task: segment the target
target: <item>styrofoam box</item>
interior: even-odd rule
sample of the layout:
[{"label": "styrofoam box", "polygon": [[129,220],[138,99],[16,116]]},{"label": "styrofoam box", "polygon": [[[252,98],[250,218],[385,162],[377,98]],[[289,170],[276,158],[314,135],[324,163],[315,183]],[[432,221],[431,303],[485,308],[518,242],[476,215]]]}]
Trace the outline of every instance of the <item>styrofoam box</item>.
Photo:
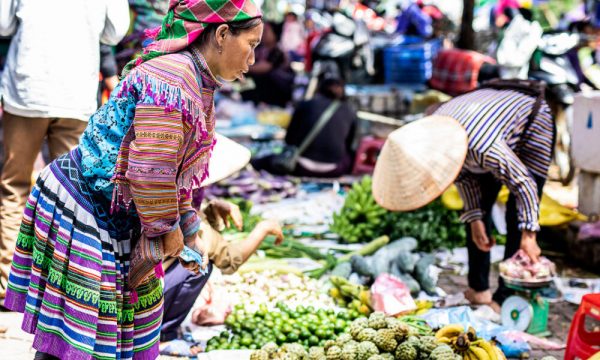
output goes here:
[{"label": "styrofoam box", "polygon": [[581,93],[576,95],[573,107],[572,147],[572,153],[573,159],[577,167],[592,173],[600,173],[600,90],[588,93]]}]

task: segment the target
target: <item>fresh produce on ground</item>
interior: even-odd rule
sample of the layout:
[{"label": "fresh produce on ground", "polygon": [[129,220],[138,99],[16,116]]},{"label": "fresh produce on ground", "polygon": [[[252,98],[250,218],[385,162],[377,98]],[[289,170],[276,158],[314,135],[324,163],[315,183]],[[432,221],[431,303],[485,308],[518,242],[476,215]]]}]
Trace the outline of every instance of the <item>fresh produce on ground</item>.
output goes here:
[{"label": "fresh produce on ground", "polygon": [[286,258],[309,258],[317,261],[321,260],[329,264],[335,264],[338,262],[332,254],[323,254],[319,249],[304,244],[298,241],[287,238],[281,245],[275,245],[275,237],[269,235],[262,243],[259,249],[264,251],[268,257],[277,259]]},{"label": "fresh produce on ground", "polygon": [[341,256],[333,261],[328,258],[326,264],[322,268],[314,270],[308,273],[310,277],[318,278],[322,277],[326,272],[332,270],[339,264],[350,261],[353,256],[364,256],[369,255],[374,253],[384,246],[389,243],[389,237],[385,236],[382,236],[375,239],[368,243],[358,250]]},{"label": "fresh produce on ground", "polygon": [[[464,358],[457,354],[452,346],[438,341],[430,330],[426,335],[420,335],[404,322],[396,318],[386,316],[380,312],[374,312],[368,318],[364,317],[354,320],[350,325],[348,332],[340,334],[334,339],[326,341],[322,346],[314,347],[302,351],[298,345],[292,344],[286,344],[279,348],[274,344],[268,344],[261,349],[253,353],[251,359],[262,360],[274,359],[307,360],[441,360],[459,360]],[[493,360],[500,360],[503,358],[497,357]]]},{"label": "fresh produce on ground", "polygon": [[250,360],[263,360],[276,359],[280,360],[291,359],[308,359],[309,354],[305,348],[301,344],[297,343],[291,343],[285,344],[279,348],[276,344],[272,342],[265,345],[259,350],[256,351],[251,354]]},{"label": "fresh produce on ground", "polygon": [[372,312],[370,292],[368,288],[354,283],[340,276],[331,276],[329,280],[333,286],[329,290],[329,294],[335,301],[338,306],[354,310],[364,315],[367,315]]},{"label": "fresh produce on ground", "polygon": [[281,302],[276,305],[276,310],[270,311],[265,304],[259,305],[259,310],[254,312],[245,310],[242,306],[238,306],[227,318],[225,323],[231,332],[226,331],[208,341],[206,351],[221,349],[258,349],[268,343],[273,342],[279,345],[287,343],[299,343],[307,349],[312,346],[325,345],[327,340],[335,339],[336,335],[346,331],[353,317],[359,317],[359,313],[342,310],[336,312],[332,309],[317,309],[311,306],[299,306],[293,309]]},{"label": "fresh produce on ground", "polygon": [[289,197],[296,195],[298,182],[292,178],[272,175],[263,171],[259,172],[251,169],[242,170],[236,177],[230,177],[210,186],[205,189],[205,196],[207,199],[224,198],[243,198],[256,203],[274,202]]},{"label": "fresh produce on ground", "polygon": [[433,266],[435,263],[435,256],[431,254],[427,254],[419,259],[415,266],[415,270],[414,274],[416,279],[419,283],[422,289],[429,294],[435,294],[438,277],[434,270]]},{"label": "fresh produce on ground", "polygon": [[346,243],[359,243],[386,234],[384,219],[388,211],[377,204],[373,198],[371,188],[372,182],[370,177],[364,177],[362,181],[354,183],[351,190],[348,192],[343,207],[340,212],[333,215],[333,222],[330,227],[331,231],[337,233]]},{"label": "fresh produce on ground", "polygon": [[436,287],[438,280],[438,272],[435,266],[435,256],[430,254],[421,255],[416,253],[411,253],[417,248],[417,240],[413,238],[409,237],[394,241],[382,247],[371,256],[363,256],[356,254],[351,255],[350,260],[351,268],[350,274],[348,274],[348,266],[340,264],[336,271],[335,275],[355,280],[359,285],[371,285],[376,278],[380,275],[386,273],[390,274],[401,280],[409,288],[412,295],[416,297],[422,289],[431,295],[436,295]]},{"label": "fresh produce on ground", "polygon": [[[418,239],[418,250],[428,252],[441,248],[453,248],[464,244],[466,237],[465,226],[459,221],[459,212],[445,208],[441,201],[437,200],[418,210],[407,212],[394,212],[388,211],[377,204],[373,198],[371,189],[372,181],[370,177],[364,177],[361,182],[356,182],[348,193],[344,205],[339,213],[334,214],[330,230],[338,234],[346,243],[353,243],[362,242],[377,236],[386,235],[393,239],[404,237],[413,237]],[[403,263],[402,267],[407,266],[410,273],[410,264]]]},{"label": "fresh produce on ground", "polygon": [[265,305],[268,310],[276,309],[276,303],[283,302],[294,308],[301,305],[327,309],[334,308],[335,304],[331,297],[321,292],[322,284],[318,281],[302,274],[280,273],[274,270],[266,270],[259,272],[245,272],[224,276],[212,285],[216,288],[221,288],[227,292],[227,296],[232,305],[244,304],[246,310],[252,312],[259,311],[260,305]]},{"label": "fresh produce on ground", "polygon": [[425,320],[418,316],[410,315],[406,315],[398,318],[399,322],[400,321],[409,327],[411,334],[422,336],[428,336],[433,335],[433,332]]},{"label": "fresh produce on ground", "polygon": [[527,254],[521,249],[515,254],[515,255],[499,264],[499,270],[501,275],[507,278],[525,282],[534,282],[549,281],[556,273],[556,268],[554,263],[544,257],[540,257],[539,262],[533,263]]},{"label": "fresh produce on ground", "polygon": [[466,242],[466,230],[464,224],[461,223],[458,211],[448,209],[442,204],[441,200],[438,199],[420,209],[408,212],[389,212],[387,220],[389,231],[389,236],[393,239],[404,237],[413,237],[418,239],[418,250],[426,252],[431,252],[438,249],[443,248],[451,249],[456,247],[463,246]]},{"label": "fresh produce on ground", "polygon": [[451,324],[443,327],[436,332],[435,338],[438,342],[446,344],[456,353],[460,355],[466,360],[506,360],[506,358],[501,350],[494,344],[478,337],[475,329],[470,326],[465,333],[463,324]]}]

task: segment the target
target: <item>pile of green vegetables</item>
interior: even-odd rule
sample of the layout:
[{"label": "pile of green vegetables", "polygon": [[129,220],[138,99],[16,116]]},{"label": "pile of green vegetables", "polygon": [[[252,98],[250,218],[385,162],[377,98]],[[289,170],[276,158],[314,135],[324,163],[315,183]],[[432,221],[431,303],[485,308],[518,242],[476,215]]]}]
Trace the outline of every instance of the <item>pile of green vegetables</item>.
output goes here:
[{"label": "pile of green vegetables", "polygon": [[371,187],[373,180],[369,177],[364,177],[362,181],[354,183],[346,198],[344,205],[340,212],[333,215],[333,222],[330,227],[331,231],[339,235],[345,243],[359,243],[383,235],[387,235],[392,239],[404,237],[413,237],[418,239],[418,250],[428,252],[441,248],[452,248],[464,245],[466,237],[465,227],[460,223],[458,211],[446,209],[439,199],[420,209],[408,212],[394,212],[388,211],[377,204],[373,197]]},{"label": "pile of green vegetables", "polygon": [[225,323],[230,331],[224,331],[218,336],[212,338],[208,341],[206,351],[230,349],[258,349],[268,343],[272,342],[281,345],[285,343],[298,343],[307,348],[311,346],[323,346],[327,340],[334,339],[337,335],[347,331],[351,321],[362,316],[357,312],[341,310],[337,312],[331,309],[316,309],[311,306],[299,306],[294,309],[289,308],[285,303],[279,302],[276,311],[269,311],[264,304],[255,312],[248,312],[241,306],[237,306],[227,318]]}]

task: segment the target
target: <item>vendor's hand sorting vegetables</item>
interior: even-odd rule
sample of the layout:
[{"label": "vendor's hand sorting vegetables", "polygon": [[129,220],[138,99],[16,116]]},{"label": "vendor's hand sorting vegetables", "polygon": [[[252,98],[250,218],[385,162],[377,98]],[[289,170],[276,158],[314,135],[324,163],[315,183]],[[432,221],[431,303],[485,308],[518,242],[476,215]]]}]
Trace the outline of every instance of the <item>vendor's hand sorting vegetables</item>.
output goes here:
[{"label": "vendor's hand sorting vegetables", "polygon": [[551,102],[547,102],[543,85],[537,82],[516,80],[496,80],[483,84],[479,89],[455,98],[437,107],[432,115],[405,126],[390,134],[376,165],[373,181],[373,194],[378,204],[390,210],[407,211],[421,207],[435,199],[454,181],[465,205],[461,220],[467,224],[467,243],[469,258],[469,290],[464,294],[471,303],[498,305],[511,293],[502,280],[493,296],[489,288],[490,250],[496,244],[491,234],[492,221],[490,213],[503,184],[511,192],[506,209],[507,236],[505,260],[521,249],[536,263],[541,252],[536,240],[536,233],[541,229],[538,221],[540,199],[551,160],[555,133]]}]

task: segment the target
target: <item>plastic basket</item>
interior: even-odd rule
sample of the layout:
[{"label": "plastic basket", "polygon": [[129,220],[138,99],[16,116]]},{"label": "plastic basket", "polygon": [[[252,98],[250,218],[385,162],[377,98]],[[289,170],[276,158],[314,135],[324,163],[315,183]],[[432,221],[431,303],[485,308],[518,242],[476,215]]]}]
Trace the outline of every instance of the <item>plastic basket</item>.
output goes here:
[{"label": "plastic basket", "polygon": [[407,36],[402,38],[399,42],[393,45],[386,47],[383,54],[384,76],[385,83],[414,84],[422,84],[426,82],[431,78],[433,69],[432,61],[440,50],[442,46],[441,39],[426,40],[418,37],[411,37]]}]

